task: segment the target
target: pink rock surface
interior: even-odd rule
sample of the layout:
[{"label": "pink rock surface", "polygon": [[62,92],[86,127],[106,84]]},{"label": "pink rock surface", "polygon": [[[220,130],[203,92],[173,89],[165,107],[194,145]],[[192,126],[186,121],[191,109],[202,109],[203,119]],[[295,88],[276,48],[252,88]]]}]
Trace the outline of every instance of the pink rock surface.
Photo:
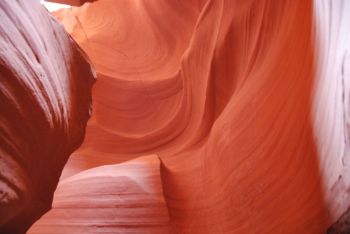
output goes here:
[{"label": "pink rock surface", "polygon": [[204,2],[144,1],[101,1],[56,13],[66,28],[90,56],[100,78],[93,90],[94,104],[93,118],[89,121],[86,137],[82,147],[74,153],[65,169],[64,176],[98,165],[116,163],[148,153],[155,153],[162,159],[162,184],[169,211],[172,230],[181,233],[322,233],[348,206],[348,120],[348,81],[349,17],[346,13],[350,8],[346,0],[335,3],[324,1],[208,1]]},{"label": "pink rock surface", "polygon": [[349,16],[350,4],[346,1],[331,2],[327,1],[184,1],[117,1],[102,0],[55,14],[89,55],[96,68],[99,79],[93,91],[94,111],[87,128],[86,138],[81,148],[73,154],[65,168],[63,178],[99,165],[118,163],[150,153],[158,155],[161,160],[161,179],[170,222],[170,231],[176,233],[321,233],[345,211],[349,205],[348,150],[348,50],[350,45]]},{"label": "pink rock surface", "polygon": [[61,234],[62,233],[167,233],[169,229],[169,218],[168,211],[165,204],[160,177],[160,161],[156,155],[142,157],[120,164],[97,167],[77,174],[61,181],[55,193],[53,205],[53,209],[47,213],[30,229],[28,233],[44,234],[51,233]]},{"label": "pink rock surface", "polygon": [[64,165],[72,151],[81,144],[85,130],[86,122],[90,114],[91,90],[94,79],[94,75],[84,53],[56,20],[36,1],[19,1],[5,0],[0,2],[0,233],[23,233],[38,218],[51,207],[52,198]]},{"label": "pink rock surface", "polygon": [[348,215],[343,215],[349,206],[349,94],[350,68],[348,51],[350,46],[350,1],[302,0],[279,1],[267,0],[210,0],[206,1],[134,0],[99,0],[76,8],[62,10],[54,14],[88,55],[96,68],[98,79],[93,89],[93,113],[86,130],[85,140],[80,148],[73,153],[64,169],[53,203],[53,209],[31,227],[30,233],[251,233],[322,233],[341,216],[340,221],[333,226],[334,233]]}]

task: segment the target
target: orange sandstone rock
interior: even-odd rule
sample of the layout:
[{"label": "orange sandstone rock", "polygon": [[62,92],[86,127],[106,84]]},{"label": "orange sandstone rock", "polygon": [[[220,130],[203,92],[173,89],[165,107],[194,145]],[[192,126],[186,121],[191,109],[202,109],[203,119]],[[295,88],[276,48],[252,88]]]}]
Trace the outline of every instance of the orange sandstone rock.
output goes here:
[{"label": "orange sandstone rock", "polygon": [[161,159],[161,177],[165,198],[170,216],[171,230],[177,233],[321,233],[346,210],[348,205],[347,127],[348,117],[347,51],[349,47],[349,18],[346,13],[350,8],[346,0],[333,3],[322,1],[184,1],[115,1],[101,0],[94,3],[56,13],[57,17],[88,54],[96,67],[99,79],[94,88],[94,114],[88,125],[86,138],[81,148],[72,155],[64,171],[64,177],[95,166],[117,163],[149,153],[157,154]]},{"label": "orange sandstone rock", "polygon": [[96,68],[98,79],[93,89],[93,113],[86,130],[85,140],[80,148],[73,153],[64,169],[51,211],[31,227],[30,233],[201,233],[322,233],[341,216],[340,220],[329,230],[336,232],[344,228],[348,215],[342,215],[349,207],[349,89],[350,1],[296,0],[279,1],[269,0],[210,0],[206,1],[136,0],[99,0],[76,8],[62,10],[54,14],[88,55]]}]

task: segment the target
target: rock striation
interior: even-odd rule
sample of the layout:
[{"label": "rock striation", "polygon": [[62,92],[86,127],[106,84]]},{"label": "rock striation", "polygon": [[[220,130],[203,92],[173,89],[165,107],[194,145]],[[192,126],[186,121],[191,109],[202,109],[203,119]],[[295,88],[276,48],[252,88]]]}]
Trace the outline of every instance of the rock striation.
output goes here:
[{"label": "rock striation", "polygon": [[147,154],[157,154],[161,160],[161,176],[165,200],[169,210],[171,231],[180,233],[321,233],[345,211],[349,204],[348,128],[349,64],[348,53],[350,44],[349,17],[350,4],[346,1],[331,2],[319,0],[311,1],[188,1],[184,2],[166,1],[117,1],[101,0],[94,3],[56,13],[57,17],[87,53],[96,67],[99,79],[93,91],[94,113],[88,124],[86,138],[81,148],[72,155],[64,172],[64,177],[100,165],[117,163]]},{"label": "rock striation", "polygon": [[92,90],[93,112],[88,122],[83,143],[70,157],[63,171],[53,202],[53,208],[30,228],[29,233],[209,233],[326,233],[349,233],[348,218],[350,179],[349,153],[350,41],[350,1],[304,0],[195,0],[181,1],[159,0],[100,0],[53,13],[88,56],[95,67],[98,79]]},{"label": "rock striation", "polygon": [[50,13],[37,1],[23,0],[19,1],[5,0],[0,2],[0,233],[24,233],[36,219],[50,209],[53,195],[63,168],[69,156],[82,142],[87,121],[90,115],[91,88],[95,78],[95,74],[85,54]]},{"label": "rock striation", "polygon": [[41,234],[54,233],[58,234],[67,233],[136,233],[169,233],[169,217],[167,208],[164,199],[160,177],[160,162],[157,156],[150,155],[120,164],[103,166],[98,167],[84,171],[61,181],[55,193],[52,209],[47,213],[37,222],[31,228],[28,233],[43,233]]}]

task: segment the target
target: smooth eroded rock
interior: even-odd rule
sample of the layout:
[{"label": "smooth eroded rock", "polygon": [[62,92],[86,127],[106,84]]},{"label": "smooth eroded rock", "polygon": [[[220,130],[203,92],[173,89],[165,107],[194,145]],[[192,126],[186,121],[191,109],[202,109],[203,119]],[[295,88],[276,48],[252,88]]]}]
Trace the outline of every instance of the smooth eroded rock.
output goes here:
[{"label": "smooth eroded rock", "polygon": [[0,171],[0,233],[23,233],[37,219],[50,208],[54,191],[56,187],[63,168],[71,152],[80,145],[84,136],[86,122],[90,116],[91,88],[94,81],[94,72],[85,54],[50,13],[37,1],[24,0],[20,1],[5,0],[0,2]]}]

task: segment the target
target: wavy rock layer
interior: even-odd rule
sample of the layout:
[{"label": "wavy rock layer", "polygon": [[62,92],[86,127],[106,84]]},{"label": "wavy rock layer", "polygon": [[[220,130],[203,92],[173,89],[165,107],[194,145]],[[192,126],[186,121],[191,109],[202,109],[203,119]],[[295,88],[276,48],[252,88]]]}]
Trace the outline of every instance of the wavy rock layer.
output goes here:
[{"label": "wavy rock layer", "polygon": [[[71,163],[76,165],[63,172],[66,176],[84,169],[108,163],[116,163],[144,155],[166,145],[174,145],[174,150],[178,151],[178,146],[172,142],[182,133],[188,124],[189,119],[190,105],[186,104],[183,87],[183,75],[180,68],[184,55],[189,44],[193,30],[201,8],[201,4],[189,1],[182,3],[175,1],[110,1],[106,0],[84,5],[80,8],[76,8],[58,13],[58,17],[65,24],[66,28],[88,54],[96,68],[99,80],[93,88],[93,115],[88,124],[86,138],[83,145],[71,158]],[[183,140],[178,142],[182,144]]]},{"label": "wavy rock layer", "polygon": [[163,195],[160,177],[160,163],[158,157],[153,155],[139,158],[122,164],[97,167],[80,173],[61,181],[55,193],[53,209],[43,216],[29,231],[29,233],[55,233],[59,234],[66,233],[167,233],[169,229],[169,218]]},{"label": "wavy rock layer", "polygon": [[[161,159],[160,176],[169,217],[169,230],[161,231],[175,233],[321,233],[346,210],[349,204],[349,106],[349,65],[350,27],[350,1],[295,0],[291,1],[216,0],[200,1],[136,1],[101,0],[81,7],[57,12],[56,16],[87,53],[96,67],[99,79],[93,90],[94,112],[88,124],[85,140],[81,148],[72,155],[62,176],[68,177],[78,172],[101,165],[119,163],[142,155],[155,154]],[[66,218],[59,213],[59,207],[54,208],[48,215],[47,222],[54,220],[60,224],[51,232],[72,233],[78,225],[91,231],[95,219],[100,223],[110,221],[118,226],[122,221],[112,221],[103,208],[96,205],[94,213],[77,212],[75,205],[67,203],[65,211],[71,221],[80,224],[73,227],[65,223]],[[88,179],[90,175],[98,182],[97,174],[109,169],[102,167],[63,180],[55,202],[61,201],[60,196],[70,196],[71,191],[67,187],[71,178]],[[84,208],[96,191],[78,180],[77,184],[89,194],[79,202]],[[139,222],[126,211],[118,217],[137,226]],[[129,183],[129,177],[113,172],[110,176],[117,176],[120,183]],[[40,230],[45,224],[45,218],[34,226],[32,230]],[[98,225],[99,230],[110,231],[110,223]],[[154,233],[140,224],[139,233]],[[111,193],[100,196],[114,200],[112,187],[108,189]],[[132,200],[124,200],[124,206],[129,207],[136,203]],[[154,217],[153,223],[158,223],[163,211]],[[158,212],[146,203],[147,212]],[[124,228],[112,231],[124,233]],[[90,221],[83,224],[81,217]],[[141,184],[147,187],[151,180]]]},{"label": "wavy rock layer", "polygon": [[52,198],[64,165],[70,153],[80,145],[84,135],[86,123],[90,113],[91,89],[94,79],[94,75],[89,64],[86,60],[84,54],[63,28],[38,2],[25,0],[19,1],[4,0],[0,2],[0,129],[0,233],[22,233],[37,219],[51,207]]}]

